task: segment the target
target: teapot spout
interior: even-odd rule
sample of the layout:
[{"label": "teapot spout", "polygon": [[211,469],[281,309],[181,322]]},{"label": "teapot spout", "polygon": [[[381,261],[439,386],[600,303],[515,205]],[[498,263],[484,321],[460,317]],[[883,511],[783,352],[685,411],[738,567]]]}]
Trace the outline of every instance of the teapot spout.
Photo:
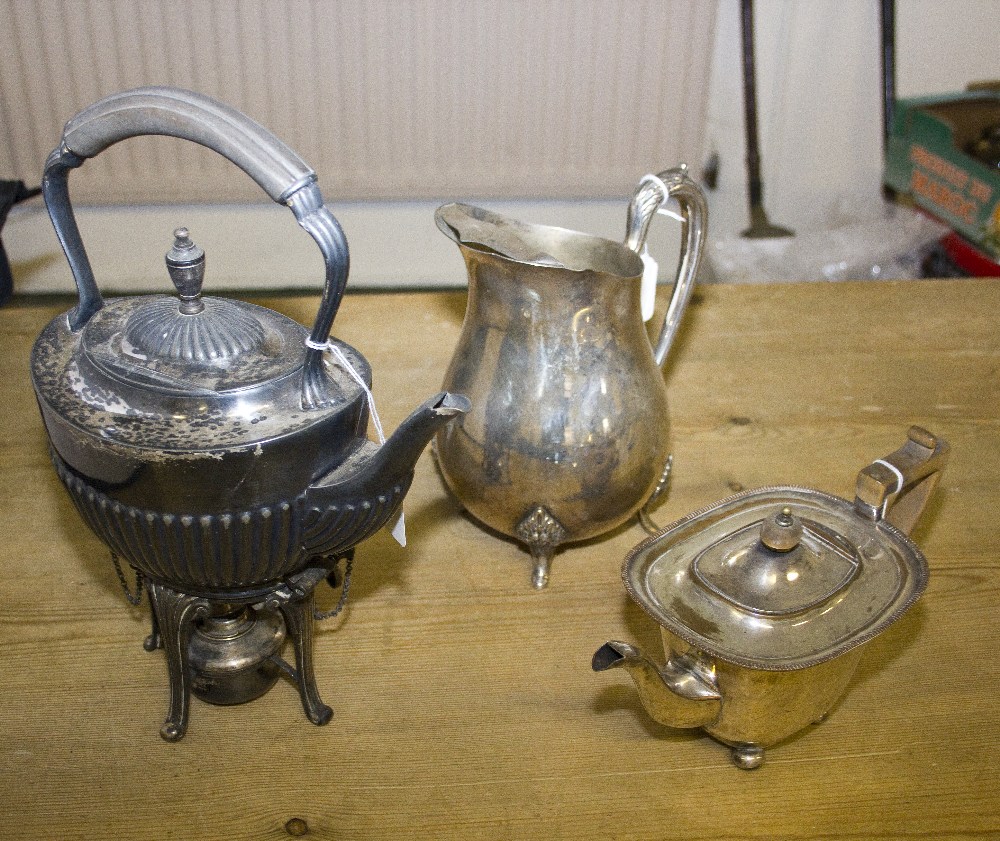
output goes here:
[{"label": "teapot spout", "polygon": [[674,656],[661,669],[632,645],[619,641],[609,641],[595,652],[592,662],[593,671],[603,671],[618,667],[625,668],[635,683],[642,705],[650,716],[660,724],[677,728],[694,728],[708,725],[717,719],[721,709],[722,697],[704,666],[689,655]]}]

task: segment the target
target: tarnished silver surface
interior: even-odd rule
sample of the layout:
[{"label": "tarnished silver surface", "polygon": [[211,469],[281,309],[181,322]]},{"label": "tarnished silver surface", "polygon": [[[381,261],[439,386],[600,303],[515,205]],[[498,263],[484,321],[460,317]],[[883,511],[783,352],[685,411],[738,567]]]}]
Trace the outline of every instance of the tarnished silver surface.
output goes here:
[{"label": "tarnished silver surface", "polygon": [[280,613],[253,610],[245,606],[234,609],[220,602],[211,615],[195,624],[188,649],[188,665],[192,675],[191,684],[192,692],[201,699],[216,704],[238,704],[252,700],[266,693],[282,673],[277,663],[287,635]]},{"label": "tarnished silver surface", "polygon": [[[697,187],[680,167],[642,182],[629,208],[626,245],[555,227],[525,224],[469,205],[445,205],[435,214],[439,228],[459,245],[469,274],[469,298],[462,332],[445,379],[445,388],[469,395],[473,409],[437,436],[438,461],[448,486],[472,515],[497,531],[526,542],[535,559],[533,584],[544,587],[554,546],[600,535],[632,517],[655,491],[668,463],[667,395],[660,367],[669,349],[696,273],[703,240],[706,204]],[[641,253],[652,216],[668,197],[677,195],[685,218],[684,243],[678,279],[656,349],[651,348],[640,314]],[[531,541],[529,523],[539,508],[560,527],[559,540]]]},{"label": "tarnished silver surface", "polygon": [[[469,407],[467,398],[442,392],[422,404],[381,447],[367,440],[372,371],[360,353],[329,336],[348,276],[348,248],[342,229],[324,204],[313,173],[291,150],[246,116],[199,94],[167,88],[145,88],[107,97],[69,120],[60,144],[47,159],[43,185],[47,207],[78,287],[78,306],[50,322],[33,345],[32,380],[57,471],[85,521],[112,551],[142,575],[158,625],[149,643],[166,649],[171,688],[170,712],[161,733],[169,741],[184,736],[191,676],[202,682],[193,688],[209,701],[231,704],[261,694],[283,670],[297,679],[307,716],[318,725],[329,721],[330,709],[320,702],[311,671],[312,590],[342,555],[386,524],[399,509],[412,480],[415,461],[436,430]],[[115,142],[146,133],[177,136],[212,148],[245,170],[274,199],[287,205],[321,250],[325,268],[324,291],[311,332],[279,313],[245,303],[201,296],[207,258],[184,227],[177,229],[165,263],[178,295],[105,300],[100,293],[69,200],[68,173]],[[277,652],[286,630],[296,649],[296,667],[281,667]],[[248,606],[237,623],[229,618],[235,606]],[[221,633],[221,628],[243,628],[234,638]]]},{"label": "tarnished silver surface", "polygon": [[[167,88],[144,88],[107,97],[69,120],[61,144],[47,160],[44,182],[46,204],[78,285],[79,306],[49,323],[32,350],[32,379],[58,471],[88,522],[115,552],[149,577],[200,595],[266,585],[302,567],[309,556],[343,552],[378,529],[398,510],[420,452],[435,430],[468,407],[465,398],[440,393],[417,410],[381,449],[367,441],[369,365],[357,351],[328,337],[349,270],[346,239],[318,193],[313,172],[286,146],[244,115],[199,94]],[[324,292],[312,332],[279,313],[245,303],[201,296],[206,259],[185,228],[177,229],[165,263],[180,297],[150,296],[105,301],[99,292],[71,209],[67,173],[115,142],[144,133],[167,134],[209,146],[244,168],[274,199],[286,203],[319,246],[327,269]],[[330,350],[337,350],[352,370],[336,364]]]},{"label": "tarnished silver surface", "polygon": [[[897,619],[921,595],[928,579],[927,561],[906,534],[916,522],[948,458],[948,444],[914,426],[904,447],[860,471],[855,503],[805,488],[779,487],[748,491],[691,514],[634,548],[622,568],[626,589],[639,606],[660,624],[667,664],[661,668],[629,644],[611,640],[594,654],[595,671],[624,666],[633,676],[645,708],[658,722],[675,727],[699,727],[733,748],[733,759],[742,769],[759,767],[766,749],[824,717],[845,690],[867,642]],[[721,703],[713,712],[703,699],[714,691]],[[696,697],[687,690],[692,684],[702,689]]]}]

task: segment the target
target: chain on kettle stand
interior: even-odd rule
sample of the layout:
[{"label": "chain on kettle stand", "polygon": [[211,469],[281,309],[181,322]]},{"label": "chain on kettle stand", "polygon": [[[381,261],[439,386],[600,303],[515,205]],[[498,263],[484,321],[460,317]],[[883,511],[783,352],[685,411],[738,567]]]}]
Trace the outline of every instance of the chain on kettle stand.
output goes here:
[{"label": "chain on kettle stand", "polygon": [[136,578],[135,593],[133,594],[130,590],[116,553],[111,552],[111,557],[120,583],[126,596],[127,601],[134,606],[138,606],[141,601],[143,589],[143,577],[141,572],[133,567],[135,570]]},{"label": "chain on kettle stand", "polygon": [[350,586],[353,562],[353,553],[346,556],[346,561],[341,595],[336,606],[329,611],[323,612],[313,609],[313,616],[316,621],[322,621],[337,616],[343,609],[346,604],[349,592]]}]

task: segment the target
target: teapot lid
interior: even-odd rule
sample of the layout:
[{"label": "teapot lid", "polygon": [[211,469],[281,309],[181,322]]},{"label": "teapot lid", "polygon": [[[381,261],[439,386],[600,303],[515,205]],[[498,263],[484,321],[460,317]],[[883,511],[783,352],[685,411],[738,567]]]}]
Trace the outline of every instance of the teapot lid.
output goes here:
[{"label": "teapot lid", "polygon": [[915,602],[927,584],[928,572],[924,556],[904,533],[883,519],[871,518],[848,501],[816,491],[791,486],[765,488],[741,493],[685,517],[636,547],[625,560],[622,577],[632,598],[662,626],[695,647],[722,660],[758,669],[787,670],[803,668],[831,659],[878,634]]}]

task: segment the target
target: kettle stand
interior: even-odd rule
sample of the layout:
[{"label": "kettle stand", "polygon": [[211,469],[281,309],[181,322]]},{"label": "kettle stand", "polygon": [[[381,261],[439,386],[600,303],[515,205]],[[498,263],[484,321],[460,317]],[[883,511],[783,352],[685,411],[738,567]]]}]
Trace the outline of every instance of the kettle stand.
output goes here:
[{"label": "kettle stand", "polygon": [[[352,551],[323,558],[311,558],[307,568],[270,586],[250,590],[213,592],[209,594],[187,593],[151,578],[142,579],[152,607],[152,631],[143,644],[148,652],[162,647],[166,656],[170,690],[168,714],[159,734],[170,743],[180,740],[186,734],[191,693],[213,704],[236,704],[252,700],[266,693],[282,673],[296,683],[307,718],[316,725],[325,725],[334,713],[319,697],[313,663],[314,589],[325,578],[334,586],[339,586],[337,562],[346,556],[349,562]],[[195,660],[192,643],[196,636],[200,648],[219,649],[210,669]],[[291,639],[295,654],[294,668],[279,655],[287,634]],[[224,650],[243,639],[238,653]]]}]

